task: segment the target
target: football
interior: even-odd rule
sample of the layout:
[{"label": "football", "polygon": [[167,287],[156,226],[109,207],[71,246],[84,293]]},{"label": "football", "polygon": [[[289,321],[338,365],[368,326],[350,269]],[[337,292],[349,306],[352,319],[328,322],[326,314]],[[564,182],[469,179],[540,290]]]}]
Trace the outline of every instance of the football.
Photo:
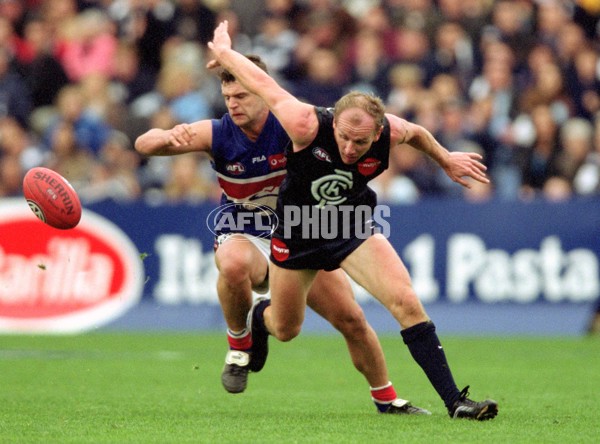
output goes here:
[{"label": "football", "polygon": [[67,180],[55,171],[41,167],[36,167],[29,170],[26,174],[23,181],[23,190],[24,196],[34,214],[43,222],[57,229],[70,229],[75,227],[80,221],[82,210],[81,204],[78,196],[75,190]]}]

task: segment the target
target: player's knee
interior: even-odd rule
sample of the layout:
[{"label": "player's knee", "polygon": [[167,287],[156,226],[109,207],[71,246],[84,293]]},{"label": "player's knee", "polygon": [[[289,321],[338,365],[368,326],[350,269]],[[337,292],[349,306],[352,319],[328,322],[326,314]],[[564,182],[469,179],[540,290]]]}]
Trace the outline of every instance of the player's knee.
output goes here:
[{"label": "player's knee", "polygon": [[270,331],[271,334],[276,337],[276,339],[282,342],[286,342],[290,341],[299,335],[301,330],[301,326],[292,325],[288,324],[277,324],[273,326],[273,331]]},{"label": "player's knee", "polygon": [[232,254],[219,258],[217,265],[221,277],[229,283],[233,285],[243,282],[249,277],[249,263],[243,256]]},{"label": "player's knee", "polygon": [[367,323],[364,314],[358,305],[353,310],[345,312],[331,321],[332,325],[347,339],[354,340],[358,340],[365,336],[367,332]]},{"label": "player's knee", "polygon": [[393,301],[390,310],[396,319],[400,320],[402,323],[407,322],[412,323],[428,319],[422,304],[413,290],[410,288],[398,294]]}]

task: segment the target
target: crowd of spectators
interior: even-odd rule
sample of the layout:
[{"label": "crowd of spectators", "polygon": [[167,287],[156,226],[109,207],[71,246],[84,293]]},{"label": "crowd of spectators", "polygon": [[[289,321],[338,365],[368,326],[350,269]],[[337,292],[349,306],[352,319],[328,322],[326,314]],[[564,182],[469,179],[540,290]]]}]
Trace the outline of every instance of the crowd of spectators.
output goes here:
[{"label": "crowd of spectators", "polygon": [[142,159],[131,146],[137,136],[152,127],[169,128],[178,123],[220,117],[225,111],[217,77],[204,68],[210,56],[206,46],[218,21],[229,20],[235,50],[264,58],[272,75],[296,96],[315,105],[329,106],[350,89],[373,92],[382,98],[391,112],[427,127],[448,150],[480,151],[484,156],[493,186],[475,186],[467,191],[453,184],[425,157],[409,148],[393,151],[389,170],[373,182],[382,200],[405,204],[429,197],[453,197],[477,202],[491,199],[518,200],[548,199],[562,200],[577,196],[600,196],[600,1],[592,0],[107,0],[0,0],[0,196],[20,196],[22,178],[28,169],[37,165],[51,168],[66,176],[78,191],[83,201],[148,199],[154,202],[197,202],[217,199],[220,194],[207,157],[189,156]]}]

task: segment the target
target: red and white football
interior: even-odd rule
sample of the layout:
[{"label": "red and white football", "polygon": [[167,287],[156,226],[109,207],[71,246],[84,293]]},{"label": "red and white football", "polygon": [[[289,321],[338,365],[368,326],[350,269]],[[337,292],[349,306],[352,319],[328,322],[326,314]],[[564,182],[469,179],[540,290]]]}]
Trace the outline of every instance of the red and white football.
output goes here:
[{"label": "red and white football", "polygon": [[40,220],[53,227],[59,229],[70,229],[76,226],[80,221],[82,210],[81,204],[78,196],[75,190],[67,180],[55,171],[41,167],[36,167],[29,170],[26,174],[23,181],[23,189],[24,195],[32,211]]}]

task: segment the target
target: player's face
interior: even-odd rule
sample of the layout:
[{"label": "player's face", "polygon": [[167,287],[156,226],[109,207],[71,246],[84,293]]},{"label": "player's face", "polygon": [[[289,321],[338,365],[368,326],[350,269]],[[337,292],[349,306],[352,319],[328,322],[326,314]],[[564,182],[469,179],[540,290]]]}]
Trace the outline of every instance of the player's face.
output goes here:
[{"label": "player's face", "polygon": [[252,124],[263,116],[266,109],[264,101],[258,96],[250,92],[237,82],[231,82],[226,84],[222,84],[222,94],[230,116],[235,124],[241,127],[252,126]]},{"label": "player's face", "polygon": [[340,153],[341,159],[344,164],[354,164],[369,150],[373,142],[377,140],[381,133],[381,128],[377,128],[374,119],[365,112],[359,109],[349,109],[342,112],[334,122],[333,126],[335,139]]}]

